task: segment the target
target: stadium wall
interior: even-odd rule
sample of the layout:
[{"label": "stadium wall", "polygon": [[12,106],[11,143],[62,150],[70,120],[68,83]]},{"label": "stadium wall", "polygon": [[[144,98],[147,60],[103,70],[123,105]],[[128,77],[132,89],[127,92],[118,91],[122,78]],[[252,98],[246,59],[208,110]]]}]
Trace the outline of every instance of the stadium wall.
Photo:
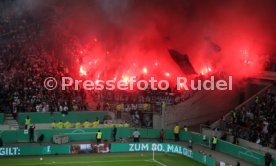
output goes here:
[{"label": "stadium wall", "polygon": [[83,122],[87,120],[91,122],[91,121],[95,121],[96,118],[100,118],[98,119],[102,122],[104,118],[104,116],[108,115],[108,112],[104,112],[88,111],[84,111],[82,112],[68,112],[68,115],[64,116],[59,112],[49,113],[39,113],[35,112],[31,113],[19,113],[18,116],[18,121],[19,125],[24,125],[26,117],[29,116],[31,120],[31,123],[51,123],[55,120],[57,122],[59,122],[61,120],[64,122],[68,120],[68,121],[72,123],[79,122]]},{"label": "stadium wall", "polygon": [[[256,163],[258,165],[264,165],[264,155],[260,153],[223,141],[219,140],[217,144],[216,150],[240,158],[242,158],[247,161],[252,163]],[[35,134],[44,134],[46,142],[52,140],[53,135],[60,134],[65,134],[69,136],[70,141],[95,140],[97,128],[92,128],[90,129],[63,129],[41,130],[37,130]],[[4,143],[14,143],[22,141],[23,142],[28,142],[28,133],[24,132],[24,130],[19,130],[17,131],[3,131],[1,135]],[[202,135],[198,133],[188,132],[180,132],[180,141],[187,141],[192,138],[194,144],[200,144],[204,146],[210,147],[210,143],[211,137]],[[139,129],[141,134],[141,138],[146,139],[158,139],[160,130],[158,129]],[[121,137],[127,139],[131,137],[132,133],[135,129],[125,128],[119,128],[117,134],[117,138]],[[103,131],[103,139],[106,139],[110,140],[112,136],[112,128],[103,128],[99,130]],[[170,139],[170,140],[174,139],[174,135],[172,130],[165,130],[165,139]],[[276,166],[276,161],[274,158],[272,165]]]},{"label": "stadium wall", "polygon": [[[111,147],[110,152],[114,153],[119,152],[151,152],[154,150],[155,152],[168,153],[176,154],[185,156],[208,166],[215,166],[215,160],[212,158],[199,153],[190,149],[188,149],[182,146],[173,144],[149,143],[124,143],[120,144],[114,143],[116,144],[111,144],[110,147]],[[0,147],[0,156],[16,156],[39,155],[44,155],[71,154],[71,145],[66,144],[68,145],[62,145],[40,146],[36,145],[30,146],[18,146]]]},{"label": "stadium wall", "polygon": [[[176,122],[181,126],[188,125],[186,126],[191,126],[204,123],[208,121],[213,121],[219,118],[240,103],[240,95],[241,91],[237,90],[236,91],[232,91],[201,91],[197,93],[190,99],[182,103],[166,108],[165,116],[166,128],[171,129],[175,126]],[[154,119],[157,121],[161,121],[161,119]]]},{"label": "stadium wall", "polygon": [[3,124],[5,119],[4,114],[5,113],[0,113],[0,124]]}]

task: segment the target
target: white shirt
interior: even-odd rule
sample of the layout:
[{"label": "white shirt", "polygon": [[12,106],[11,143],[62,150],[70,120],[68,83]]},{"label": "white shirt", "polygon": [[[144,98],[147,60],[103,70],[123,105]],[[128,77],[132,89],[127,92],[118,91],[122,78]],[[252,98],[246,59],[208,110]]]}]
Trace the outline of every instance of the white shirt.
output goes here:
[{"label": "white shirt", "polygon": [[134,139],[135,138],[139,138],[140,134],[140,132],[138,131],[134,131],[133,134]]}]

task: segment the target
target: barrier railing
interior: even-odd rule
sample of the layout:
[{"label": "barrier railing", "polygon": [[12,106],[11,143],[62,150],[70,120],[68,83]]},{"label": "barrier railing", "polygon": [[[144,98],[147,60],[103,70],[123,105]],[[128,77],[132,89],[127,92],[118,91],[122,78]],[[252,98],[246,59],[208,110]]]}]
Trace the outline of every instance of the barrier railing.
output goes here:
[{"label": "barrier railing", "polygon": [[[216,150],[236,157],[241,158],[249,162],[254,163],[260,165],[264,165],[264,154],[247,149],[224,141],[219,140],[216,147]],[[66,133],[69,137],[70,141],[91,140],[95,140],[96,138],[95,132],[99,129],[93,128],[89,129],[62,129],[42,130],[38,130],[36,133],[45,135],[45,141],[51,141],[53,135]],[[202,145],[210,148],[211,137],[207,136],[203,136],[203,135],[199,133],[187,132],[180,132],[180,141],[187,141],[192,138],[193,143]],[[21,141],[28,142],[28,133],[24,135],[24,130],[19,130],[15,131],[3,131],[1,135],[4,143],[15,143]],[[139,129],[141,134],[141,138],[146,139],[158,139],[160,130],[158,129]],[[118,128],[117,134],[117,138],[124,138],[126,139],[132,137],[132,132],[136,129],[130,128]],[[102,128],[100,129],[103,133],[103,139],[112,140],[112,128]],[[165,130],[165,139],[171,140],[175,138],[172,130]],[[272,165],[276,166],[276,161],[274,158]]]},{"label": "barrier railing", "polygon": [[100,118],[99,119],[102,123],[104,116],[108,114],[108,112],[104,112],[88,111],[84,111],[82,112],[68,112],[68,115],[63,116],[60,112],[55,112],[52,114],[48,112],[44,113],[37,113],[39,112],[31,113],[19,113],[18,116],[18,121],[19,125],[23,125],[25,124],[25,120],[28,115],[31,120],[31,123],[51,123],[54,121],[59,122],[61,119],[63,122],[68,121],[72,123],[79,122],[83,122],[87,120],[91,122],[96,120],[96,118]]}]

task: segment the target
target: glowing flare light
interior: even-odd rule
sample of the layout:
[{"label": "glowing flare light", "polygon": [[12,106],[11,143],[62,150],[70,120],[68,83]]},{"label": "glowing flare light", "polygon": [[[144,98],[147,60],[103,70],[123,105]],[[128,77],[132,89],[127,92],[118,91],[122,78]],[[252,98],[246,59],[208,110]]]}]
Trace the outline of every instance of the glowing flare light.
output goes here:
[{"label": "glowing flare light", "polygon": [[84,66],[80,66],[80,75],[82,76],[86,76],[87,75],[87,71],[82,67]]}]

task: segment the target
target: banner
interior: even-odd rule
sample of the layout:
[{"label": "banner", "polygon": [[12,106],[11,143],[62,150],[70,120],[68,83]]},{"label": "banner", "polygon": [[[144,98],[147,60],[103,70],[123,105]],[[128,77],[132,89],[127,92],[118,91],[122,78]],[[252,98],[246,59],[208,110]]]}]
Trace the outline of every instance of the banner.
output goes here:
[{"label": "banner", "polygon": [[110,151],[110,147],[109,143],[103,143],[99,144],[72,144],[71,147],[71,153],[73,154],[90,153],[108,153]]},{"label": "banner", "polygon": [[111,144],[111,148],[110,152],[153,152],[151,151],[159,152],[176,154],[184,156],[192,159],[201,163],[205,164],[209,166],[214,166],[215,164],[215,160],[212,158],[194,151],[185,147],[178,145],[174,144],[156,143],[123,143],[119,144]]},{"label": "banner", "polygon": [[41,146],[38,145],[34,146],[24,146],[6,147],[0,147],[0,156],[12,156],[29,155],[42,155],[59,154],[70,154],[70,145],[61,145],[45,146]]}]

